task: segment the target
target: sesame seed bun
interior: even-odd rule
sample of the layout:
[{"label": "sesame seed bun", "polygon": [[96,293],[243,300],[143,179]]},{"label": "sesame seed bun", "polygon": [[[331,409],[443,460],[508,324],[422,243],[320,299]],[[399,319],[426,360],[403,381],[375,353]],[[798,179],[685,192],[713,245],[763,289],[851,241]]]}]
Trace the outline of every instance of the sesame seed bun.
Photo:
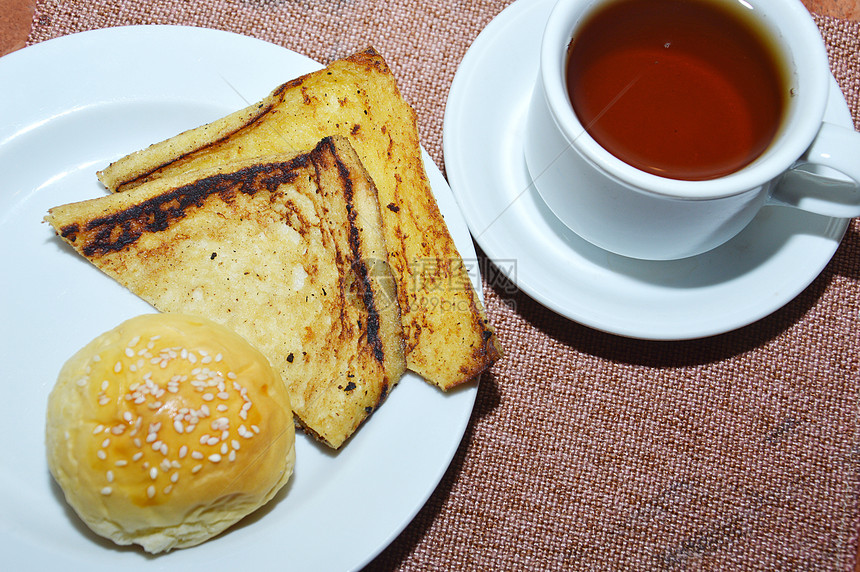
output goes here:
[{"label": "sesame seed bun", "polygon": [[214,536],[270,500],[293,474],[295,433],[288,393],[279,375],[260,352],[231,330],[202,318],[176,314],[140,315],[97,337],[66,362],[48,399],[46,434],[48,468],[65,493],[67,502],[93,531],[122,545],[136,543],[152,554],[196,545]]}]

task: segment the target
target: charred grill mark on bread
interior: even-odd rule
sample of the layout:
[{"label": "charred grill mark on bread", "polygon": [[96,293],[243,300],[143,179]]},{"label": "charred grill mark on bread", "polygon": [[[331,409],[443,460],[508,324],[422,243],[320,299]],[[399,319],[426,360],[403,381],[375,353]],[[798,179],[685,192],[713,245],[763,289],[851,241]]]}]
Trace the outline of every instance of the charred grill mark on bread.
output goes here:
[{"label": "charred grill mark on bread", "polygon": [[299,155],[291,161],[254,165],[232,173],[217,174],[185,185],[108,215],[91,219],[86,224],[82,232],[78,224],[68,225],[59,231],[62,237],[75,242],[81,233],[85,236],[86,244],[81,246],[84,255],[90,257],[124,249],[135,242],[145,233],[167,230],[176,220],[186,217],[189,210],[201,207],[212,195],[217,195],[225,202],[230,202],[237,193],[252,195],[263,189],[273,192],[281,185],[292,181],[297,177],[296,168],[308,165],[309,159],[308,155]]},{"label": "charred grill mark on bread", "polygon": [[379,314],[366,262],[362,254],[362,247],[359,228],[356,222],[357,212],[354,205],[354,194],[352,176],[350,170],[341,159],[331,137],[327,137],[310,153],[317,159],[316,164],[325,159],[319,157],[324,150],[329,152],[334,161],[340,175],[346,202],[347,218],[349,222],[348,237],[354,262],[353,269],[356,273],[360,283],[361,297],[368,314],[365,330],[368,344],[372,347],[374,357],[381,365],[385,359],[385,354],[380,336],[380,329]]}]

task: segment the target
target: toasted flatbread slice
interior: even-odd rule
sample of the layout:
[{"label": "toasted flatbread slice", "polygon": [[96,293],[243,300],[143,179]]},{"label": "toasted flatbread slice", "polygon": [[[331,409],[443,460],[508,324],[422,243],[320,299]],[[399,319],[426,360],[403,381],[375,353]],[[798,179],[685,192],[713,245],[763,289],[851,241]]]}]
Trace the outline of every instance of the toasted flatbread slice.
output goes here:
[{"label": "toasted flatbread slice", "polygon": [[398,284],[398,292],[407,344],[407,367],[445,390],[477,376],[501,356],[501,349],[434,198],[424,170],[415,113],[402,98],[390,70],[380,55],[371,49],[332,63],[326,68],[285,83],[261,101],[214,122],[189,131],[122,158],[98,174],[101,181],[112,191],[123,191],[147,181],[240,158],[309,147],[326,134],[337,133],[349,139],[378,188],[387,247]]},{"label": "toasted flatbread slice", "polygon": [[405,371],[404,343],[395,282],[388,263],[375,187],[346,139],[325,138],[309,153],[255,159],[156,180],[125,192],[51,209],[46,219],[60,236],[97,267],[163,312],[179,311],[201,315],[228,326],[259,348],[280,372],[290,392],[294,412],[303,428],[333,448],[340,447],[387,395]]}]

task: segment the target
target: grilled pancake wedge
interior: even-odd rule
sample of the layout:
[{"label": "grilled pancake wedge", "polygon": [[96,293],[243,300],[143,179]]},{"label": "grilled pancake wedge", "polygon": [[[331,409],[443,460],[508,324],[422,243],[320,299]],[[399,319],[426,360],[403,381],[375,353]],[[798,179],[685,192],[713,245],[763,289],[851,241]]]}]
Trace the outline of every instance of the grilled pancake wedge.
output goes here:
[{"label": "grilled pancake wedge", "polygon": [[306,431],[337,449],[382,402],[405,370],[405,350],[395,282],[388,263],[375,187],[346,139],[330,136],[306,153],[271,156],[158,179],[124,192],[50,209],[46,219],[60,236],[97,267],[161,311],[195,313],[228,326],[259,348],[280,372],[290,392],[294,413]]},{"label": "grilled pancake wedge", "polygon": [[98,174],[100,179],[111,191],[123,191],[150,180],[237,159],[292,149],[307,149],[326,134],[337,133],[349,139],[378,188],[386,242],[397,283],[407,347],[407,367],[445,390],[477,376],[501,356],[501,348],[468,277],[467,270],[437,206],[423,166],[415,113],[402,98],[390,69],[379,54],[371,49],[334,62],[322,70],[299,77],[280,86],[263,100],[216,121],[178,135],[120,159]]}]

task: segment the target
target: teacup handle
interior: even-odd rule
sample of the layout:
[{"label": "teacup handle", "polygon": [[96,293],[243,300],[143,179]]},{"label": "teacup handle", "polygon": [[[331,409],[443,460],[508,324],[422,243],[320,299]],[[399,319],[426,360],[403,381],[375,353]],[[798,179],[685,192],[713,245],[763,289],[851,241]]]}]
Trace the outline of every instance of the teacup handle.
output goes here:
[{"label": "teacup handle", "polygon": [[[811,212],[835,218],[852,218],[860,216],[860,134],[849,128],[825,122],[809,149],[793,168],[786,173],[772,192],[770,199],[774,203],[787,205]],[[847,180],[843,177],[835,177],[802,168],[816,165],[824,166],[835,170],[853,180]]]}]

